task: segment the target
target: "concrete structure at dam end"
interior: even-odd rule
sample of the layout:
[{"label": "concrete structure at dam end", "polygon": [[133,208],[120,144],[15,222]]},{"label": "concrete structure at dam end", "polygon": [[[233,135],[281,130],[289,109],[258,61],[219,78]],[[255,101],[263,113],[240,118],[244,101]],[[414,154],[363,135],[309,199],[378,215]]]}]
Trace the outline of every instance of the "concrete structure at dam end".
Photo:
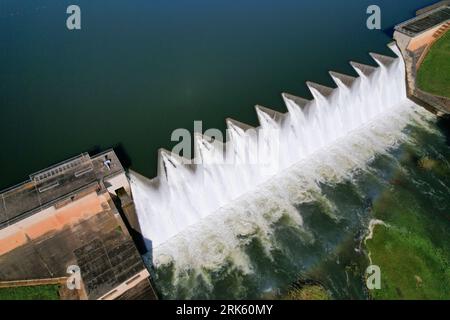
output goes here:
[{"label": "concrete structure at dam end", "polygon": [[446,97],[431,94],[420,89],[417,84],[417,75],[419,68],[435,42],[441,38],[450,28],[450,0],[441,1],[433,5],[417,11],[417,16],[396,26],[394,34],[394,38],[404,58],[406,66],[407,84],[407,89],[409,97],[417,103],[440,114],[450,114],[450,99]]},{"label": "concrete structure at dam end", "polygon": [[[59,284],[59,299],[97,299],[101,300],[124,299],[155,299],[156,295],[150,281],[150,275],[143,262],[132,236],[139,233],[139,227],[134,213],[130,187],[124,170],[113,149],[91,157],[86,153],[31,175],[28,181],[0,193],[0,288],[8,288],[54,284]],[[70,291],[66,283],[71,274],[67,270],[71,266],[79,267],[81,278],[81,287]]]}]

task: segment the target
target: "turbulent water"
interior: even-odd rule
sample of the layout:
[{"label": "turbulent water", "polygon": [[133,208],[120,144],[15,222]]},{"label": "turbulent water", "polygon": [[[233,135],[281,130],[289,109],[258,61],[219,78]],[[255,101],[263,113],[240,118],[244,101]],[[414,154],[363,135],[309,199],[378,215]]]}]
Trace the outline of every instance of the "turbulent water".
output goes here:
[{"label": "turbulent water", "polygon": [[404,78],[404,65],[401,58],[392,59],[374,56],[381,67],[377,68],[353,64],[361,77],[354,79],[333,73],[338,89],[332,90],[308,83],[315,100],[306,101],[287,94],[283,95],[289,112],[284,115],[262,108],[256,108],[261,125],[257,130],[250,130],[244,125],[232,120],[227,120],[229,140],[225,146],[204,136],[195,136],[196,164],[185,164],[181,158],[164,151],[160,152],[159,176],[151,181],[135,173],[131,173],[131,183],[139,220],[150,253],[149,260],[154,265],[156,282],[162,296],[168,298],[252,298],[277,297],[297,278],[306,276],[320,280],[335,297],[365,298],[366,294],[361,282],[361,260],[367,259],[360,251],[360,243],[370,219],[370,203],[382,187],[390,173],[376,169],[377,161],[397,162],[395,154],[403,144],[415,144],[406,132],[411,127],[431,129],[434,118],[406,98]]}]

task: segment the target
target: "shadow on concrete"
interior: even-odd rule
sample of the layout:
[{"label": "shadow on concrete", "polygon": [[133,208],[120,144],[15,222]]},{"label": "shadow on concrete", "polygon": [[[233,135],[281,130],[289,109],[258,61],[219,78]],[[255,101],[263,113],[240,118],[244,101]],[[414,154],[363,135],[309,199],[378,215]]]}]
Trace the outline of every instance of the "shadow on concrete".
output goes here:
[{"label": "shadow on concrete", "polygon": [[144,239],[140,231],[135,229],[130,223],[130,222],[126,214],[123,209],[123,205],[121,200],[118,196],[112,195],[112,198],[115,205],[121,217],[135,244],[138,251],[141,255],[147,254],[148,252],[146,245],[146,241],[144,241]]},{"label": "shadow on concrete", "polygon": [[450,145],[450,115],[444,115],[438,119],[437,126],[440,128],[444,135],[446,140],[446,143],[449,147]]},{"label": "shadow on concrete", "polygon": [[131,167],[132,163],[131,159],[122,143],[119,143],[113,147],[114,150],[123,167],[126,169],[128,169]]},{"label": "shadow on concrete", "polygon": [[[148,239],[149,238],[142,237],[144,241],[145,247],[146,245],[146,250],[147,250],[146,254],[149,258],[150,261],[153,262],[153,245],[152,240]],[[153,268],[153,264],[152,262],[152,266]]]},{"label": "shadow on concrete", "polygon": [[141,255],[148,254],[151,256],[152,254],[151,249],[150,252],[146,246],[146,239],[144,239],[140,232],[137,231],[131,228],[130,229],[130,234],[135,243],[138,250]]}]

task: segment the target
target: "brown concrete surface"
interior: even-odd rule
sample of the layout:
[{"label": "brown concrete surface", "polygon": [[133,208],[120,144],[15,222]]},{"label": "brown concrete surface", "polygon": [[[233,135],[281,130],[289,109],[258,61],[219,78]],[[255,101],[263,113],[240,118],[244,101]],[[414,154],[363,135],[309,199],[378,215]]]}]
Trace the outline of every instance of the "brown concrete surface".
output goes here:
[{"label": "brown concrete surface", "polygon": [[[132,214],[133,203],[129,193],[129,185],[122,166],[114,152],[111,150],[93,157],[84,154],[31,175],[30,180],[0,193],[0,283],[32,283],[47,279],[59,279],[68,277],[67,268],[72,265],[80,266],[83,287],[75,293],[64,285],[60,286],[60,294],[63,299],[87,299],[116,298],[120,296],[139,296],[153,299],[157,297],[152,288],[147,270],[128,230],[129,222],[122,219],[123,211],[120,205],[116,207],[116,191],[120,189],[122,198],[127,214]],[[107,159],[109,167],[103,162]],[[126,294],[133,288],[133,293]],[[139,227],[132,221],[135,228]]]},{"label": "brown concrete surface", "polygon": [[157,299],[156,293],[154,291],[150,283],[149,279],[146,279],[133,288],[127,291],[123,294],[118,297],[117,300],[153,300]]},{"label": "brown concrete surface", "polygon": [[116,209],[110,207],[111,202],[108,193],[98,194],[94,192],[64,207],[50,213],[44,212],[21,221],[16,225],[0,230],[0,246],[2,250],[0,257],[0,280],[5,281],[63,277],[67,276],[67,266],[76,265],[80,266],[83,283],[89,299],[96,299],[117,287],[145,269],[143,262],[128,233],[124,228]]},{"label": "brown concrete surface", "polygon": [[439,3],[426,8],[418,12],[418,16],[395,27],[394,38],[404,58],[406,66],[406,76],[407,90],[409,98],[416,102],[416,103],[437,114],[450,114],[450,99],[434,95],[423,91],[418,88],[416,82],[417,71],[432,46],[445,32],[448,28],[450,21],[450,1],[443,1]]},{"label": "brown concrete surface", "polygon": [[[84,154],[68,160],[36,173],[30,175],[30,179],[19,185],[0,192],[0,229],[18,221],[46,208],[52,206],[62,198],[69,198],[78,194],[88,185],[97,185],[101,182],[106,184],[120,174],[124,175],[124,169],[114,151],[110,150],[106,152],[93,157]],[[104,164],[105,157],[111,161],[109,170]]]},{"label": "brown concrete surface", "polygon": [[51,208],[38,213],[24,220],[18,222],[8,228],[0,230],[0,255],[7,253],[29,242],[37,239],[49,233],[60,231],[66,226],[71,226],[76,224],[83,220],[85,220],[92,216],[101,212],[105,209],[110,209],[107,198],[103,195],[97,196],[97,193],[92,193],[87,196],[59,209],[55,209]]}]

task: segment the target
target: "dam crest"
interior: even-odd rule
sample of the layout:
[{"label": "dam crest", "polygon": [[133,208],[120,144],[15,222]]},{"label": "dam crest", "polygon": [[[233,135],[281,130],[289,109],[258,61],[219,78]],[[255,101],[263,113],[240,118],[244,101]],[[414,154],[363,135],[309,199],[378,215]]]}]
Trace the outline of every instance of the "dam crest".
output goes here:
[{"label": "dam crest", "polygon": [[[369,53],[379,67],[353,62],[349,62],[359,76],[357,78],[330,70],[330,75],[337,87],[332,88],[309,81],[306,84],[314,99],[310,100],[287,93],[282,93],[282,97],[287,109],[286,114],[260,105],[254,106],[260,125],[256,128],[233,119],[226,119],[227,131],[227,141],[223,142],[201,134],[194,134],[194,159],[187,159],[164,149],[158,150],[158,173],[155,178],[149,179],[135,172],[130,171],[130,181],[140,225],[148,248],[156,248],[199,222],[218,210],[243,196],[295,164],[326,148],[330,147],[338,140],[395,110],[398,106],[415,105],[407,99],[405,81],[405,66],[400,52],[395,44],[391,43],[389,47],[398,57],[394,58],[374,53]],[[255,159],[254,152],[258,153],[257,161],[248,161]]]}]

